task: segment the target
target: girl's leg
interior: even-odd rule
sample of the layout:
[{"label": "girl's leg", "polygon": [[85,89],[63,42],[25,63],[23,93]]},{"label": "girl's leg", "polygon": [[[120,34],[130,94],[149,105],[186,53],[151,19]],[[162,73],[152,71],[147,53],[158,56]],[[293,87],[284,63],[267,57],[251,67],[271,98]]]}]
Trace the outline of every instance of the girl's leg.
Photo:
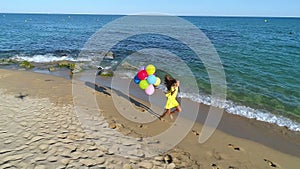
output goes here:
[{"label": "girl's leg", "polygon": [[166,109],[166,110],[160,117],[160,118],[163,122],[162,118],[167,114],[170,114],[170,109]]},{"label": "girl's leg", "polygon": [[170,112],[170,118],[173,119],[173,114],[177,113],[178,111],[178,113],[182,111],[181,107],[180,106],[179,104],[177,107],[176,105],[176,109],[174,111]]},{"label": "girl's leg", "polygon": [[176,106],[176,109],[173,111],[169,113],[172,114],[179,112],[178,113],[182,111],[181,107],[179,106],[181,105]]}]

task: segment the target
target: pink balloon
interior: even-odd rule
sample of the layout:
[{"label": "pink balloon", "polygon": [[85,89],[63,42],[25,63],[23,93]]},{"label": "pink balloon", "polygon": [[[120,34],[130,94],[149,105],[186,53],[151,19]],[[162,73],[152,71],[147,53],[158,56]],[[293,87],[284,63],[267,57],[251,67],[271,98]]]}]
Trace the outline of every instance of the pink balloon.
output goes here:
[{"label": "pink balloon", "polygon": [[145,90],[145,93],[150,96],[151,95],[154,93],[155,89],[153,85],[149,85]]},{"label": "pink balloon", "polygon": [[147,72],[145,71],[147,70],[142,70],[140,71],[139,71],[137,75],[140,80],[145,80],[148,76]]}]

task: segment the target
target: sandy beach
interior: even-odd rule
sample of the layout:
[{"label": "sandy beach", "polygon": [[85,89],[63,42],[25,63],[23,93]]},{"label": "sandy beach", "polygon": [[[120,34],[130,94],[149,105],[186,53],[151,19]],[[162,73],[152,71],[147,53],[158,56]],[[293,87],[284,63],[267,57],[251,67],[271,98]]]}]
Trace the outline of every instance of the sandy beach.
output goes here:
[{"label": "sandy beach", "polygon": [[[123,96],[119,92],[104,85],[85,81],[73,81],[60,77],[30,72],[0,69],[0,168],[125,168],[171,168],[238,169],[266,169],[270,168],[297,169],[300,165],[300,133],[291,131],[286,128],[233,115],[224,113],[218,128],[208,140],[202,144],[197,141],[209,108],[210,107],[189,101],[190,107],[200,106],[197,121],[179,144],[167,151],[168,142],[152,139],[152,137],[166,130],[175,123],[166,117],[167,122],[162,122],[146,110],[150,105],[145,100],[130,96],[130,103],[129,107],[133,107],[152,122],[140,123],[129,120],[120,114],[115,102],[122,104]],[[170,139],[178,135],[182,124],[174,126],[178,133],[174,132],[173,135],[169,135]],[[98,107],[94,106],[88,96],[94,96]],[[151,107],[154,113],[161,114],[159,107]],[[157,92],[156,96],[163,98],[162,93]],[[189,119],[184,119],[185,123],[190,123]],[[73,92],[79,92],[75,98]]]}]

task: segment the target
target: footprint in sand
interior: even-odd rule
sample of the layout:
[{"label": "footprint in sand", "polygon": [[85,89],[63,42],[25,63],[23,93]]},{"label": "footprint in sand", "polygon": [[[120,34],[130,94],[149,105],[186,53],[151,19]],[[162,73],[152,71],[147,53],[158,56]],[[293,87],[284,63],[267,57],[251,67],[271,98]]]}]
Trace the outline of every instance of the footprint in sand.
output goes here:
[{"label": "footprint in sand", "polygon": [[212,165],[211,163],[212,169],[221,169],[216,165],[218,164],[213,163]]},{"label": "footprint in sand", "polygon": [[277,165],[271,161],[267,159],[265,159],[263,160],[269,164],[269,166],[270,166],[274,168],[277,168]]},{"label": "footprint in sand", "polygon": [[55,81],[51,79],[46,79],[45,82],[46,82]]},{"label": "footprint in sand", "polygon": [[232,144],[228,144],[228,147],[231,148],[236,151],[241,151],[241,148],[238,147]]},{"label": "footprint in sand", "polygon": [[[218,165],[214,163],[212,165],[211,163],[212,169],[220,169],[220,167],[218,167]],[[233,166],[229,166],[228,169],[237,169],[237,168]]]},{"label": "footprint in sand", "polygon": [[199,132],[195,131],[197,130],[192,130],[192,133],[197,136],[199,136]]},{"label": "footprint in sand", "polygon": [[143,113],[147,111],[145,109],[141,107],[136,105],[137,104],[133,104],[137,110]]}]

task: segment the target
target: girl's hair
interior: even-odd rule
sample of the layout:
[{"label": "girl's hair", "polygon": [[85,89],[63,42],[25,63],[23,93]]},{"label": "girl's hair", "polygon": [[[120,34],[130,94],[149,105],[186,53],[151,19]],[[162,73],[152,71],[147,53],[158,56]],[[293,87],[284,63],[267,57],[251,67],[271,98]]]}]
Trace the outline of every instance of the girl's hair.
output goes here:
[{"label": "girl's hair", "polygon": [[172,86],[176,83],[177,83],[177,80],[168,75],[165,75],[165,84],[168,90],[169,91],[170,91]]}]

